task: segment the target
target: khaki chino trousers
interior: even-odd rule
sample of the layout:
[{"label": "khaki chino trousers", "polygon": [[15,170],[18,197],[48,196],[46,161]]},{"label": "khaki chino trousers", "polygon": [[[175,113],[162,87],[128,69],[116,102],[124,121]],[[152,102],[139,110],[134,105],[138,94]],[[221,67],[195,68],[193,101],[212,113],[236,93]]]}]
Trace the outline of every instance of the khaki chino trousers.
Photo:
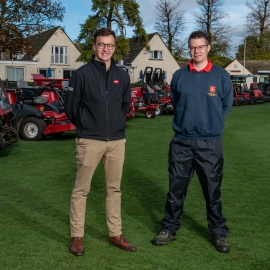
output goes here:
[{"label": "khaki chino trousers", "polygon": [[87,196],[90,190],[92,177],[100,161],[102,161],[105,176],[106,192],[106,219],[110,237],[118,236],[122,233],[121,206],[121,192],[120,188],[124,161],[125,153],[125,147],[126,139],[110,141],[103,141],[79,138],[76,138],[76,157],[77,173],[74,187],[72,191],[70,209],[70,221],[71,237],[84,237],[84,232],[86,205]]}]

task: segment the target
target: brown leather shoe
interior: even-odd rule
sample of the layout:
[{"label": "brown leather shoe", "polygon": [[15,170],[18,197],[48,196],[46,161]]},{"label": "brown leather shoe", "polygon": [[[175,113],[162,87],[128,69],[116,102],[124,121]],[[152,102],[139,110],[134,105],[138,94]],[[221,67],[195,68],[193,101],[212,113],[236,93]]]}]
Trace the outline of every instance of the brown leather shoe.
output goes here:
[{"label": "brown leather shoe", "polygon": [[84,248],[83,246],[82,237],[72,237],[72,241],[70,247],[70,252],[76,256],[80,256],[84,255]]},{"label": "brown leather shoe", "polygon": [[137,248],[126,240],[124,236],[121,233],[121,235],[114,237],[110,237],[109,240],[110,244],[114,245],[124,250],[130,251],[132,252],[137,250]]}]

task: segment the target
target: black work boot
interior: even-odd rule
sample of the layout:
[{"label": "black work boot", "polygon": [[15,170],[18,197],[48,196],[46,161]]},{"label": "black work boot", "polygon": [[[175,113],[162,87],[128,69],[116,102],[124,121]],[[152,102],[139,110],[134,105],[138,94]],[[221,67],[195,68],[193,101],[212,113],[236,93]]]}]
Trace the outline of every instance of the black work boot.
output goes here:
[{"label": "black work boot", "polygon": [[176,237],[166,232],[159,232],[161,233],[152,239],[152,244],[159,246],[168,244],[170,242],[176,240]]},{"label": "black work boot", "polygon": [[219,238],[213,238],[214,245],[217,251],[223,253],[228,253],[230,251],[230,247],[228,243],[227,242],[225,237],[221,237]]}]

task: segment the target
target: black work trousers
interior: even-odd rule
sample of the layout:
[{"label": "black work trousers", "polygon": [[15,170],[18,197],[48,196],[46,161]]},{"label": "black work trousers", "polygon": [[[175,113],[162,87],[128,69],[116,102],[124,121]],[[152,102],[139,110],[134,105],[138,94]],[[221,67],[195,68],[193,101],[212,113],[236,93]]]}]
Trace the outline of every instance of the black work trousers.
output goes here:
[{"label": "black work trousers", "polygon": [[225,224],[226,218],[222,213],[222,207],[220,197],[221,194],[220,187],[223,175],[223,164],[224,160],[223,155],[223,146],[222,139],[212,140],[203,140],[183,139],[175,136],[171,141],[169,152],[169,190],[165,207],[165,216],[161,222],[162,231],[175,235],[180,226],[180,220],[183,214],[183,208],[189,184],[193,176],[195,169],[198,176],[206,204],[208,227],[213,238],[222,237],[227,237],[228,229]]}]

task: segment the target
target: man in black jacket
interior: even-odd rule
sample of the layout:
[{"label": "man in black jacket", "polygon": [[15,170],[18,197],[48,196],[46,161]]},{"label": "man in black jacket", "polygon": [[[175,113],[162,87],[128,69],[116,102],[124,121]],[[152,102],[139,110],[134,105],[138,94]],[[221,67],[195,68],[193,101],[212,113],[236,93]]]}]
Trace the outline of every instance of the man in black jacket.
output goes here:
[{"label": "man in black jacket", "polygon": [[72,192],[70,210],[70,222],[72,242],[71,241],[70,252],[75,255],[79,256],[84,254],[84,249],[82,240],[84,233],[85,214],[87,194],[89,193],[93,174],[100,161],[102,161],[105,174],[106,190],[106,213],[110,244],[117,246],[122,249],[130,251],[136,251],[136,247],[129,243],[122,234],[121,207],[121,193],[120,188],[125,152],[125,138],[126,116],[129,110],[131,93],[130,90],[130,80],[127,72],[116,66],[112,56],[115,50],[115,33],[111,30],[107,28],[101,28],[95,32],[94,37],[93,49],[95,53],[90,62],[78,69],[70,79],[68,90],[65,103],[65,111],[70,120],[77,127],[76,140],[76,156],[77,172],[75,184]]}]

